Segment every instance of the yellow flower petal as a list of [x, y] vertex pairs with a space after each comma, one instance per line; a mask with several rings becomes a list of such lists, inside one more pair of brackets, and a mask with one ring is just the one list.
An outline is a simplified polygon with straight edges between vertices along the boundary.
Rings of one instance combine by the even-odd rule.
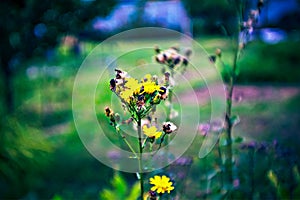
[[151, 186], [151, 191], [156, 191], [157, 190], [157, 186], [153, 186], [152, 188]]
[[171, 179], [169, 178], [164, 175], [162, 177], [162, 181], [165, 181], [167, 182]]

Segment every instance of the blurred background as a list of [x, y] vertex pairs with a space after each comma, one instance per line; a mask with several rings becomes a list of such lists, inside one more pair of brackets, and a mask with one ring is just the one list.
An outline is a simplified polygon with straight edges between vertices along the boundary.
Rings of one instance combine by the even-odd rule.
[[[151, 26], [169, 28], [191, 36], [202, 45], [209, 54], [213, 54], [216, 48], [222, 48], [224, 60], [230, 62], [232, 53], [231, 38], [236, 21], [231, 0], [173, 0], [169, 1], [123, 0], [106, 1], [102, 0], [47, 0], [43, 1], [33, 0], [1, 0], [0, 5], [1, 24], [0, 39], [0, 59], [1, 63], [0, 82], [0, 119], [0, 198], [37, 199], [60, 199], [64, 198], [89, 199], [97, 199], [102, 190], [110, 185], [110, 178], [114, 174], [113, 170], [103, 165], [88, 153], [77, 135], [72, 116], [72, 89], [75, 76], [83, 60], [95, 46], [105, 39], [122, 31], [145, 26]], [[239, 112], [241, 123], [236, 127], [235, 134], [260, 141], [278, 141], [295, 153], [294, 161], [298, 163], [300, 137], [299, 133], [300, 67], [300, 0], [266, 0], [257, 26], [240, 62], [240, 71], [236, 93], [235, 112]], [[137, 38], [136, 42], [142, 46], [146, 42], [154, 46], [158, 41], [154, 38]], [[135, 180], [134, 174], [122, 174], [130, 184]], [[257, 1], [247, 0], [245, 8], [250, 9], [256, 5]], [[104, 59], [109, 56], [109, 51], [102, 55]], [[100, 118], [104, 120], [104, 114], [99, 114]], [[153, 55], [149, 54], [150, 63]], [[164, 46], [163, 40], [159, 45]], [[200, 83], [197, 89], [201, 89]], [[108, 81], [102, 80], [104, 84]], [[103, 112], [101, 107], [99, 113]]]

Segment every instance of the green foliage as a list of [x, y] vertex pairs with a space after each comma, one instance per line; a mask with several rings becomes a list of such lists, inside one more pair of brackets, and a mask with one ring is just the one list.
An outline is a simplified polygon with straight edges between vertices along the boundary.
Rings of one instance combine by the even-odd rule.
[[108, 200], [117, 199], [132, 200], [137, 199], [139, 196], [140, 190], [139, 183], [137, 182], [130, 187], [129, 188], [126, 181], [120, 174], [116, 172], [114, 176], [111, 181], [112, 190], [107, 188], [102, 190], [99, 195], [101, 200]]
[[[73, 0], [61, 1], [57, 0], [49, 1], [44, 1], [41, 5], [40, 1], [34, 0], [28, 1], [1, 1], [0, 9], [3, 16], [0, 18], [3, 29], [1, 37], [2, 44], [4, 47], [0, 49], [1, 57], [8, 59], [12, 58], [17, 53], [27, 57], [35, 53], [40, 55], [44, 55], [45, 51], [55, 46], [60, 41], [60, 37], [67, 34], [79, 35], [85, 29], [87, 25], [94, 17], [107, 14], [115, 3], [115, 1], [94, 1], [86, 2], [78, 0]], [[9, 15], [5, 14], [8, 9], [10, 11]], [[36, 33], [39, 29], [40, 26], [40, 33]], [[23, 27], [19, 25], [23, 23]]]
[[[2, 120], [0, 147], [0, 181], [3, 181], [5, 187], [0, 190], [1, 196], [2, 198], [8, 195], [14, 195], [17, 197], [24, 192], [24, 188], [27, 190], [37, 185], [39, 180], [39, 176], [51, 159], [51, 153], [53, 150], [53, 146], [40, 131], [21, 122], [17, 118], [11, 117]], [[5, 188], [7, 189], [1, 192]]]
[[[194, 20], [194, 35], [206, 33], [204, 34], [221, 34], [223, 35], [232, 34], [231, 28], [235, 22], [232, 13], [234, 13], [234, 6], [226, 0], [216, 0], [212, 1], [208, 0], [183, 0], [185, 7], [190, 15]], [[227, 25], [226, 27], [223, 25]]]
[[244, 51], [239, 64], [240, 68], [240, 72], [237, 81], [242, 83], [249, 82], [276, 82], [295, 83], [299, 82], [300, 72], [300, 68], [298, 67], [300, 64], [300, 60], [298, 57], [298, 53], [300, 50], [300, 42], [294, 41], [288, 41], [272, 45], [256, 42], [248, 45]]

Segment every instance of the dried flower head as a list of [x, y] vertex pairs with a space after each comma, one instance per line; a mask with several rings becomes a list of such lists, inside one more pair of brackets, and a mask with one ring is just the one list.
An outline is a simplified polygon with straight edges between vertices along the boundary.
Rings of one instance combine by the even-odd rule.
[[209, 56], [209, 60], [211, 63], [215, 63], [216, 61], [216, 56], [215, 55], [211, 55]]
[[150, 200], [156, 200], [157, 198], [157, 193], [153, 191], [149, 191]]
[[151, 191], [151, 189], [148, 193], [144, 194], [143, 200], [158, 200], [158, 196], [156, 192], [155, 191]]
[[217, 48], [215, 52], [216, 56], [221, 57], [222, 53], [222, 50], [219, 48]]
[[119, 120], [119, 119], [116, 119], [116, 115], [117, 115], [117, 118], [118, 118], [118, 114], [116, 114], [114, 114], [113, 110], [107, 106], [106, 106], [104, 110], [105, 110], [105, 114], [110, 120], [111, 125], [116, 126], [116, 121]]
[[264, 2], [263, 0], [259, 0], [257, 4], [258, 9], [260, 10], [261, 8], [262, 6], [263, 8]]
[[170, 48], [163, 51], [161, 50], [157, 47], [155, 47], [155, 51], [157, 55], [156, 54], [155, 59], [158, 63], [163, 64], [167, 66], [172, 69], [176, 68], [175, 67], [183, 65], [186, 66], [188, 65], [188, 58], [191, 54], [191, 50], [186, 51], [185, 55], [180, 54], [179, 52], [179, 48], [177, 47], [170, 47]]
[[163, 125], [163, 132], [164, 132], [168, 134], [169, 134], [173, 132], [177, 129], [177, 126], [175, 125], [171, 122], [164, 122]]

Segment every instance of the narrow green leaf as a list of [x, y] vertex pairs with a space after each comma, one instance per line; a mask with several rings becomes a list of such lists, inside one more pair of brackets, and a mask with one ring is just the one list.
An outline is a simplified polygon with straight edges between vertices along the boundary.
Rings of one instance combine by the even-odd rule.
[[238, 115], [235, 115], [231, 117], [230, 120], [230, 121], [233, 126], [238, 124], [240, 121], [240, 119]]
[[270, 181], [277, 190], [278, 188], [278, 180], [276, 174], [271, 170], [270, 170], [267, 175]]
[[131, 200], [138, 199], [138, 198], [140, 194], [140, 186], [139, 182], [136, 182], [132, 187], [130, 191], [130, 193], [126, 199], [124, 200]]
[[112, 181], [112, 186], [116, 189], [118, 194], [120, 195], [118, 196], [125, 196], [128, 188], [127, 189], [127, 184], [123, 177], [118, 173], [116, 173]]

